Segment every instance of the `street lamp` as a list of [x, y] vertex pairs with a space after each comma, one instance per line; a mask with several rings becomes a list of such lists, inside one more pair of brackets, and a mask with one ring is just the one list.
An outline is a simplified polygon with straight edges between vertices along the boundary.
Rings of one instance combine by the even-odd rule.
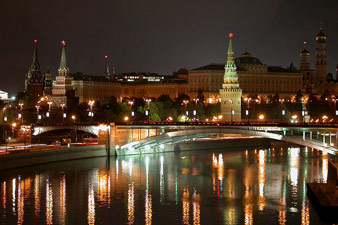
[[75, 125], [76, 116], [74, 115], [71, 116], [71, 117], [73, 121], [75, 132], [76, 137], [75, 138], [77, 143], [78, 138], [77, 140], [77, 127]]
[[13, 123], [12, 124], [12, 137], [15, 138], [15, 134], [14, 131], [16, 130], [14, 130], [17, 125], [15, 122]]
[[22, 114], [23, 106], [25, 104], [22, 103], [17, 104], [19, 105], [20, 109], [20, 113], [18, 114], [18, 118], [21, 119], [21, 124], [23, 124], [23, 118]]
[[46, 103], [49, 105], [49, 112], [51, 109], [51, 105], [54, 104], [50, 101]]
[[149, 117], [150, 117], [149, 113], [150, 109], [149, 111], [149, 105], [151, 101], [151, 99], [146, 99], [144, 100], [148, 103], [147, 104], [146, 116], [148, 116], [148, 124], [149, 122]]
[[94, 115], [92, 111], [93, 106], [95, 102], [94, 100], [90, 100], [88, 104], [89, 104], [90, 110], [89, 114], [90, 120], [91, 121]]
[[64, 118], [66, 118], [66, 113], [64, 113], [64, 109], [66, 105], [67, 104], [63, 103], [60, 105], [62, 109], [62, 114], [63, 114], [62, 118], [62, 122], [64, 122]]
[[73, 115], [71, 117], [73, 121], [74, 125], [75, 123], [76, 117], [77, 116]]
[[258, 118], [261, 120], [264, 120], [265, 116], [262, 114], [260, 114]]
[[37, 119], [40, 120], [41, 120], [41, 115], [39, 113], [40, 105], [37, 105], [35, 106], [37, 110]]
[[231, 124], [233, 120], [233, 116], [234, 112], [232, 108], [233, 102], [233, 100], [231, 99], [229, 100], [231, 104], [230, 107], [231, 120]]

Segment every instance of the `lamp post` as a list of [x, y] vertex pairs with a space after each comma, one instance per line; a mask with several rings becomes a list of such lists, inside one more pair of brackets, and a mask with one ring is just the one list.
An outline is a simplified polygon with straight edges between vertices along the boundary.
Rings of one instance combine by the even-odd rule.
[[233, 109], [232, 111], [233, 100], [231, 99], [229, 100], [231, 104], [230, 107], [231, 120], [231, 124], [233, 121]]
[[134, 101], [128, 101], [129, 106], [130, 105], [131, 114], [132, 118], [134, 116], [134, 112], [132, 111], [132, 107], [134, 103]]
[[40, 105], [37, 105], [35, 106], [37, 110], [37, 118], [39, 121], [40, 118], [39, 113]]
[[46, 117], [50, 117], [50, 115], [51, 107], [53, 103], [50, 101], [48, 103], [47, 101], [48, 107], [49, 105], [48, 112], [46, 113]]
[[23, 124], [23, 117], [22, 113], [23, 107], [24, 104], [22, 103], [17, 104], [19, 105], [20, 109], [20, 114], [19, 112], [18, 117], [21, 121], [21, 124]]
[[76, 137], [75, 138], [76, 143], [77, 141], [77, 129], [75, 124], [76, 118], [76, 116], [74, 115], [72, 115], [71, 118], [73, 121], [74, 128]]
[[147, 109], [146, 114], [148, 117], [148, 122], [149, 124], [149, 120], [150, 114], [149, 116], [150, 112], [149, 105], [151, 101], [151, 99], [145, 99], [145, 100], [147, 103]]
[[93, 107], [93, 106], [95, 102], [94, 100], [90, 100], [88, 104], [89, 104], [90, 110], [89, 117], [90, 115], [90, 123], [92, 121], [93, 115], [94, 115], [92, 111]]
[[64, 109], [66, 105], [67, 104], [63, 103], [60, 105], [62, 109], [62, 122], [64, 122], [65, 117], [66, 119], [66, 114], [64, 113]]
[[15, 138], [15, 127], [18, 125], [15, 123], [16, 122], [12, 123], [12, 137]]

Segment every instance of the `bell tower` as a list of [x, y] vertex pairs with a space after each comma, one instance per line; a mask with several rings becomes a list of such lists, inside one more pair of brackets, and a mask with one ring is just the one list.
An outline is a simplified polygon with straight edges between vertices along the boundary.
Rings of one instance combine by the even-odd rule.
[[304, 42], [304, 50], [300, 52], [300, 71], [310, 71], [310, 53], [306, 48], [306, 44], [308, 43]]
[[234, 59], [234, 54], [232, 46], [232, 41], [233, 35], [231, 32], [229, 35], [229, 44], [227, 54], [227, 61], [225, 67], [224, 79], [223, 82], [222, 87], [219, 91], [220, 96], [221, 100], [221, 113], [223, 117], [223, 121], [228, 121], [235, 122], [241, 121], [241, 102], [242, 90], [239, 86], [237, 71], [237, 68]]
[[320, 32], [317, 34], [316, 39], [316, 54], [315, 63], [316, 61], [315, 68], [315, 78], [316, 80], [325, 81], [327, 76], [327, 66], [326, 47], [326, 37], [322, 30], [322, 26], [321, 25]]

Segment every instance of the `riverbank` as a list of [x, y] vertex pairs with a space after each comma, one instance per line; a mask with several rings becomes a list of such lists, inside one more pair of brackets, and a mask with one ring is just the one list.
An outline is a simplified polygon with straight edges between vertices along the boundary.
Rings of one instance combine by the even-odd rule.
[[89, 146], [70, 148], [65, 147], [65, 148], [32, 152], [28, 152], [13, 154], [2, 155], [0, 158], [0, 170], [4, 170], [22, 167], [54, 162], [70, 160], [87, 158], [98, 157], [106, 156], [106, 149], [104, 145], [96, 145], [92, 146]]
[[[48, 163], [70, 160], [99, 157], [104, 157], [107, 155], [105, 145], [94, 145], [92, 146], [88, 146], [56, 149], [33, 152], [35, 151], [3, 155], [0, 158], [0, 170], [4, 170]], [[248, 148], [250, 149], [258, 147], [270, 148], [271, 145], [290, 145], [287, 143], [278, 141], [274, 141], [266, 138], [242, 138], [238, 139], [235, 138], [231, 139], [209, 140], [187, 141], [168, 146], [167, 146], [163, 152], [184, 151], [210, 150], [223, 149]]]

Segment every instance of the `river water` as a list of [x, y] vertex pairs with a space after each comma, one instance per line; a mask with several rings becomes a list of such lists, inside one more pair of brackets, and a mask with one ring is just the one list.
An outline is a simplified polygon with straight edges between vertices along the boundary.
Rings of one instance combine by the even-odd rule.
[[329, 156], [318, 151], [304, 148], [279, 147], [275, 146], [268, 149], [258, 149], [208, 150], [176, 153], [154, 154], [106, 159], [98, 158], [70, 161], [17, 169], [0, 173], [0, 224], [118, 224], [265, 224], [323, 224], [306, 196], [306, 181], [323, 180], [327, 178]]

